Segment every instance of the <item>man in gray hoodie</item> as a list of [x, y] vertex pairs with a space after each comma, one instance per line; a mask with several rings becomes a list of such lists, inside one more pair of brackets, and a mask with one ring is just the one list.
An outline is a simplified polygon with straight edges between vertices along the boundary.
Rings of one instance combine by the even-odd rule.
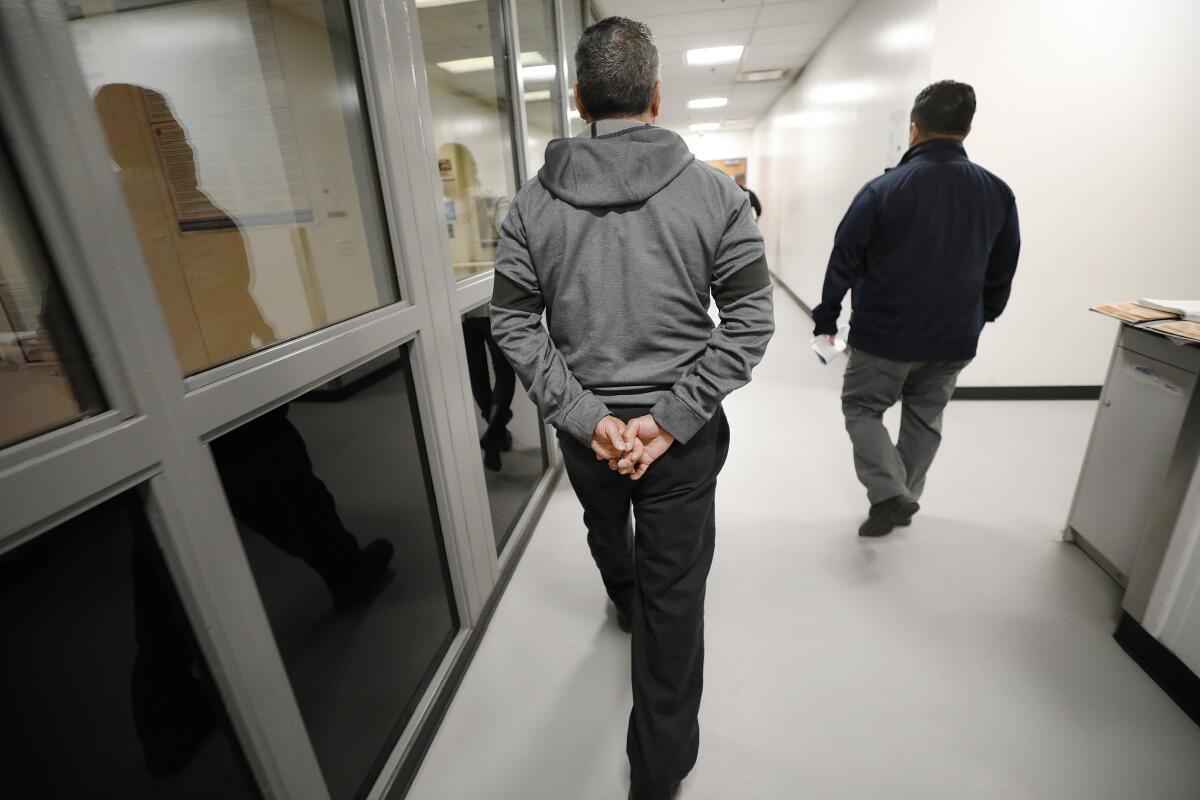
[[[633, 703], [627, 742], [631, 771], [631, 797], [655, 800], [672, 796], [697, 759], [703, 664], [703, 602], [714, 549], [716, 479], [727, 454], [730, 432], [720, 404], [727, 394], [748, 382], [773, 333], [772, 292], [762, 242], [747, 195], [729, 178], [695, 158], [678, 134], [652, 125], [659, 108], [658, 55], [652, 35], [644, 24], [613, 16], [588, 27], [577, 46], [576, 105], [588, 128], [578, 137], [550, 142], [542, 171], [520, 189], [502, 228], [490, 314], [495, 338], [546, 419], [557, 428], [568, 476], [583, 507], [590, 548], [623, 628], [632, 630]], [[711, 296], [722, 320], [715, 328], [708, 313]]]

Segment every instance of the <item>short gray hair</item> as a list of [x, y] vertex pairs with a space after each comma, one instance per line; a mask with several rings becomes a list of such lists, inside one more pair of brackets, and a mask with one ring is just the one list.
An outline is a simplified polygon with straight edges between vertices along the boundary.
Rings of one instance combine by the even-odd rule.
[[659, 57], [653, 35], [646, 24], [614, 15], [587, 27], [580, 39], [575, 54], [576, 71], [582, 103], [590, 118], [595, 119], [640, 115], [649, 107], [659, 72]]

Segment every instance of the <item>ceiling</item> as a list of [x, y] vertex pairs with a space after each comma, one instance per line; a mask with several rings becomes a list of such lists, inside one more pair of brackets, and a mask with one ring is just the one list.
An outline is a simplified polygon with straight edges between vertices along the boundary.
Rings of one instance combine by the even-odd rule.
[[[654, 33], [659, 47], [663, 98], [659, 124], [686, 134], [691, 123], [722, 122], [722, 129], [750, 128], [758, 121], [856, 0], [607, 0], [593, 0], [600, 14], [626, 16], [646, 23]], [[745, 48], [740, 62], [711, 67], [686, 65], [685, 53], [688, 49], [742, 44]], [[750, 84], [736, 81], [738, 75], [744, 72], [776, 68], [790, 70], [786, 78]], [[690, 111], [686, 104], [690, 98], [728, 97], [727, 107]]]

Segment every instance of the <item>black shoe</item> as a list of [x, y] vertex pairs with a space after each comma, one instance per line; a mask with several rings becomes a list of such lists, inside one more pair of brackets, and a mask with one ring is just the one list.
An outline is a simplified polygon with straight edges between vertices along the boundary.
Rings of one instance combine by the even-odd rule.
[[501, 451], [499, 447], [493, 446], [490, 443], [484, 447], [483, 463], [486, 469], [492, 472], [499, 472], [502, 468]]
[[510, 452], [513, 447], [513, 436], [511, 432], [505, 429], [500, 437], [499, 448], [502, 452]]
[[860, 537], [881, 537], [887, 535], [898, 525], [910, 524], [913, 516], [919, 509], [919, 505], [915, 502], [899, 496], [872, 505], [867, 519], [861, 525], [858, 532]]
[[386, 572], [394, 554], [394, 547], [391, 542], [384, 539], [377, 539], [361, 550], [352, 564], [337, 578], [327, 582], [336, 605], [341, 609], [347, 609], [372, 596]]

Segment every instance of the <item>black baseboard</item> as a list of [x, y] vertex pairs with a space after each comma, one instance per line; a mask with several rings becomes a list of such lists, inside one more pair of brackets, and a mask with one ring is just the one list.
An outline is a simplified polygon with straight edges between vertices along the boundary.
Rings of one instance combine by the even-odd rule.
[[997, 387], [957, 387], [951, 399], [958, 400], [1092, 400], [1100, 398], [1102, 386], [1081, 385], [1083, 386], [1019, 386]]
[[1113, 636], [1116, 641], [1193, 721], [1200, 725], [1200, 677], [1161, 643], [1152, 636], [1128, 613], [1124, 613]]
[[[1102, 387], [1089, 385], [1083, 386], [1021, 386], [999, 387], [959, 387], [955, 392], [952, 399], [957, 400], [1094, 400], [1100, 397]], [[775, 284], [808, 316], [812, 319], [812, 310], [776, 273], [770, 272]]]
[[785, 292], [801, 309], [806, 315], [812, 318], [812, 310], [775, 272], [770, 273], [777, 286]]

